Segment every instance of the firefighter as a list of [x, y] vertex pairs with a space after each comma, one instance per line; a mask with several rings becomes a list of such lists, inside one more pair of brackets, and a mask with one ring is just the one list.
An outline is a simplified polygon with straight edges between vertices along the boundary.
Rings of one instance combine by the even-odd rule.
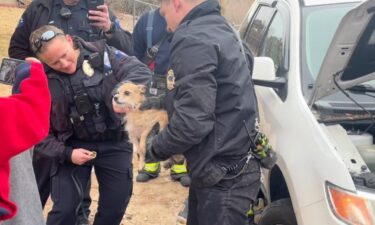
[[[189, 191], [189, 207], [187, 225], [219, 225], [230, 224], [243, 225], [247, 224], [247, 213], [251, 204], [256, 198], [260, 185], [260, 163], [252, 154], [252, 140], [257, 132], [257, 106], [249, 69], [242, 47], [235, 32], [221, 14], [218, 1], [208, 0], [160, 0], [160, 13], [166, 20], [168, 30], [175, 32], [171, 44], [171, 69], [168, 73], [167, 85], [168, 91], [173, 93], [173, 100], [165, 103], [171, 105], [169, 125], [157, 134], [153, 131], [149, 138], [147, 149], [154, 160], [163, 160], [175, 154], [184, 154], [187, 161], [191, 183]], [[165, 100], [164, 95], [148, 95], [145, 105], [155, 107]]]
[[[155, 10], [152, 10], [142, 15], [135, 26], [133, 33], [134, 43], [134, 55], [145, 64], [154, 72], [154, 76], [158, 76], [165, 80], [169, 66], [169, 48], [170, 44], [169, 40], [172, 36], [171, 33], [167, 32], [165, 19], [160, 14], [159, 8]], [[146, 155], [144, 167], [138, 173], [136, 180], [138, 182], [146, 182], [158, 176], [160, 171], [160, 161], [153, 161], [147, 153]], [[182, 161], [172, 165], [170, 173], [171, 178], [180, 182], [182, 186], [190, 186], [190, 179], [188, 175], [186, 166], [183, 161]]]

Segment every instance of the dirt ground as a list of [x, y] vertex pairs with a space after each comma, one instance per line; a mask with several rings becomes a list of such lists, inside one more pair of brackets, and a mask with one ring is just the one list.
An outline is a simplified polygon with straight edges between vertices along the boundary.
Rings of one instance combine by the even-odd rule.
[[[147, 183], [139, 183], [135, 182], [136, 170], [134, 170], [134, 179], [133, 194], [124, 217], [121, 224], [134, 225], [176, 225], [176, 217], [179, 211], [183, 206], [183, 202], [186, 197], [188, 192], [188, 188], [183, 187], [177, 182], [170, 181], [169, 171], [162, 170], [162, 171], [159, 177]], [[0, 7], [0, 59], [7, 56], [7, 53], [10, 37], [14, 30], [23, 11], [23, 9], [12, 7]], [[89, 219], [92, 221], [96, 211], [98, 199], [98, 186], [94, 175], [93, 173], [91, 196], [93, 201], [91, 207], [92, 212]], [[10, 86], [0, 85], [0, 96], [8, 96], [10, 92]], [[123, 16], [122, 24], [129, 27], [128, 18]], [[50, 200], [47, 204], [44, 214], [46, 216], [51, 206]]]
[[[182, 187], [179, 183], [171, 181], [168, 171], [163, 170], [159, 177], [146, 183], [137, 183], [134, 179], [133, 193], [124, 217], [123, 218], [121, 225], [177, 225], [177, 213], [183, 208], [183, 204], [188, 192], [188, 188]], [[98, 187], [94, 173], [92, 178], [92, 188], [90, 194], [92, 198], [91, 213], [89, 219], [92, 222], [95, 215], [98, 201]], [[45, 217], [46, 216], [52, 205], [51, 201], [48, 201], [44, 213]], [[134, 178], [137, 174], [136, 170], [134, 170]]]

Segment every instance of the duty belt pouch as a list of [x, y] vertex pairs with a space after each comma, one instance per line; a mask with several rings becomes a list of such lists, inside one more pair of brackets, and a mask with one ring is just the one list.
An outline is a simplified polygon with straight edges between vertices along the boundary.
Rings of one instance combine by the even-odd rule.
[[95, 124], [95, 128], [98, 133], [103, 133], [107, 128], [107, 126], [104, 121], [102, 117], [100, 117], [94, 116], [93, 119]]
[[102, 133], [105, 132], [107, 127], [104, 121], [102, 116], [99, 117], [95, 116], [94, 115], [93, 120], [95, 124], [95, 128], [98, 133]]
[[223, 168], [217, 163], [213, 162], [209, 162], [204, 168], [200, 177], [194, 181], [193, 179], [193, 185], [196, 187], [200, 188], [213, 186], [223, 179], [226, 174], [226, 170]]

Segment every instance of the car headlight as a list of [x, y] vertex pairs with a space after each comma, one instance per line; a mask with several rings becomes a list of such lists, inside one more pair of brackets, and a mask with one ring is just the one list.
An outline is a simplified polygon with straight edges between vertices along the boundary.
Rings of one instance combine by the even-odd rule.
[[330, 203], [331, 209], [335, 215], [339, 219], [348, 224], [359, 225], [375, 225], [374, 215], [375, 203], [368, 198], [358, 193], [351, 192], [343, 189], [327, 182], [326, 186], [327, 188], [328, 198]]

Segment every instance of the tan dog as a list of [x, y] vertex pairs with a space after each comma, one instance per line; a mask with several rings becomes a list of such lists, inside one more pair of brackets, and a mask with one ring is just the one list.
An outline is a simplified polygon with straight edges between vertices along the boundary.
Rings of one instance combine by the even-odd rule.
[[[141, 170], [144, 164], [146, 151], [146, 143], [147, 137], [155, 124], [159, 123], [160, 130], [164, 129], [168, 122], [168, 116], [165, 110], [154, 109], [144, 110], [139, 110], [139, 108], [145, 99], [145, 86], [141, 85], [137, 85], [129, 82], [123, 83], [118, 86], [115, 92], [113, 99], [116, 107], [123, 108], [126, 113], [125, 118], [126, 122], [125, 129], [128, 133], [130, 142], [133, 144], [133, 151], [137, 154], [138, 158], [138, 169]], [[168, 163], [167, 167], [171, 167], [174, 163], [184, 160], [182, 155], [177, 155], [172, 157], [172, 159]]]

